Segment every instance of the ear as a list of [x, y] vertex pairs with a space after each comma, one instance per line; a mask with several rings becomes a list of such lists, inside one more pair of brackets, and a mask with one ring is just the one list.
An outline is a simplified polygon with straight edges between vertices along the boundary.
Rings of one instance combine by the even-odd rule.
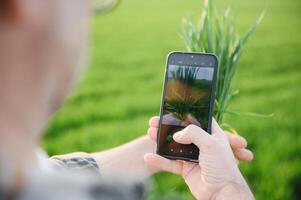
[[0, 0], [0, 18], [8, 20], [19, 21], [21, 18], [22, 14], [22, 6], [20, 0]]

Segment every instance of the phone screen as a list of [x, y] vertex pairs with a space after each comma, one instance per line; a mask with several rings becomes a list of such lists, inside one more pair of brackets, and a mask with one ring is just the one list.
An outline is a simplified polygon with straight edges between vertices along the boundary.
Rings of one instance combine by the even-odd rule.
[[204, 63], [202, 65], [193, 65], [174, 63], [167, 63], [167, 69], [165, 77], [164, 91], [161, 111], [161, 115], [159, 131], [158, 152], [159, 154], [176, 158], [181, 158], [189, 160], [198, 160], [199, 151], [197, 147], [192, 144], [184, 145], [177, 143], [173, 140], [173, 134], [191, 124], [198, 126], [205, 130], [206, 132], [210, 132], [211, 120], [212, 91], [213, 87], [215, 68], [209, 65], [214, 65], [208, 62], [208, 66]]

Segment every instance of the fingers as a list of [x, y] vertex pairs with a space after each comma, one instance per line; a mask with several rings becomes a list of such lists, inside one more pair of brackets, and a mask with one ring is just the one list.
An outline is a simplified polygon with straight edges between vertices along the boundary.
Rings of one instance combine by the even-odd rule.
[[182, 174], [183, 164], [183, 162], [171, 160], [165, 158], [156, 154], [150, 153], [146, 154], [145, 153], [144, 160], [146, 163], [162, 170], [165, 171], [180, 175]]
[[224, 131], [227, 136], [228, 136], [229, 142], [233, 151], [234, 155], [237, 159], [241, 161], [245, 161], [249, 162], [253, 160], [253, 154], [250, 150], [246, 149], [247, 145], [247, 142], [245, 138], [239, 135], [232, 134], [226, 131]]
[[252, 152], [250, 150], [246, 149], [234, 149], [233, 152], [235, 156], [238, 160], [245, 161], [249, 162], [253, 160], [253, 156], [254, 157]]
[[174, 140], [179, 143], [184, 144], [190, 144], [192, 143], [196, 145], [200, 149], [212, 144], [213, 140], [212, 136], [199, 127], [194, 125], [190, 125], [183, 129], [183, 130], [178, 132], [173, 135]]
[[157, 116], [152, 117], [149, 121], [149, 126], [151, 127], [158, 128], [159, 124], [159, 119], [161, 119]]
[[149, 135], [150, 139], [156, 142], [157, 140], [157, 132], [159, 124], [159, 119], [161, 119], [157, 116], [152, 117], [149, 121], [149, 124], [150, 128], [148, 129], [147, 134]]
[[150, 127], [148, 130], [147, 134], [148, 134], [151, 139], [152, 140], [156, 142], [157, 140], [157, 131], [158, 129], [154, 127]]
[[247, 143], [246, 139], [239, 135], [232, 134], [226, 131], [224, 131], [227, 136], [228, 136], [229, 142], [231, 146], [233, 149], [238, 148], [245, 148], [247, 147]]

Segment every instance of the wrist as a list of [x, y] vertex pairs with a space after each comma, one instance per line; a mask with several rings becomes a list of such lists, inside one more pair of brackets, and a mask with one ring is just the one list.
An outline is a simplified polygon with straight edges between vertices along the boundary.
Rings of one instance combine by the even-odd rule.
[[234, 181], [230, 182], [229, 182], [226, 184], [218, 191], [213, 195], [211, 199], [214, 200], [253, 200], [255, 199], [248, 185], [242, 176], [240, 178]]

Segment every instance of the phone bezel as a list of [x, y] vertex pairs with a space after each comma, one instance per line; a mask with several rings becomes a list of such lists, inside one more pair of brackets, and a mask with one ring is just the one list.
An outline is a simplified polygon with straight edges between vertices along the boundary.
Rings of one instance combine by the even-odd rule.
[[[198, 160], [193, 159], [185, 157], [169, 155], [166, 155], [160, 154], [159, 150], [160, 134], [162, 122], [163, 106], [166, 92], [167, 72], [168, 67], [170, 63], [170, 59], [171, 55], [175, 54], [179, 54], [181, 55], [185, 54], [192, 55], [212, 56], [214, 58], [215, 62], [216, 63], [212, 66], [208, 66], [213, 68], [214, 70], [211, 93], [210, 100], [209, 116], [213, 116], [214, 105], [216, 89], [217, 75], [218, 64], [218, 60], [215, 54], [208, 53], [190, 52], [185, 52], [173, 51], [168, 54], [166, 64], [164, 76], [163, 87], [161, 99], [160, 116], [159, 124], [157, 134], [157, 146], [156, 153], [159, 155], [172, 160], [181, 160], [193, 162], [198, 162]], [[212, 117], [209, 117], [208, 125], [207, 129], [209, 134], [211, 134]]]

